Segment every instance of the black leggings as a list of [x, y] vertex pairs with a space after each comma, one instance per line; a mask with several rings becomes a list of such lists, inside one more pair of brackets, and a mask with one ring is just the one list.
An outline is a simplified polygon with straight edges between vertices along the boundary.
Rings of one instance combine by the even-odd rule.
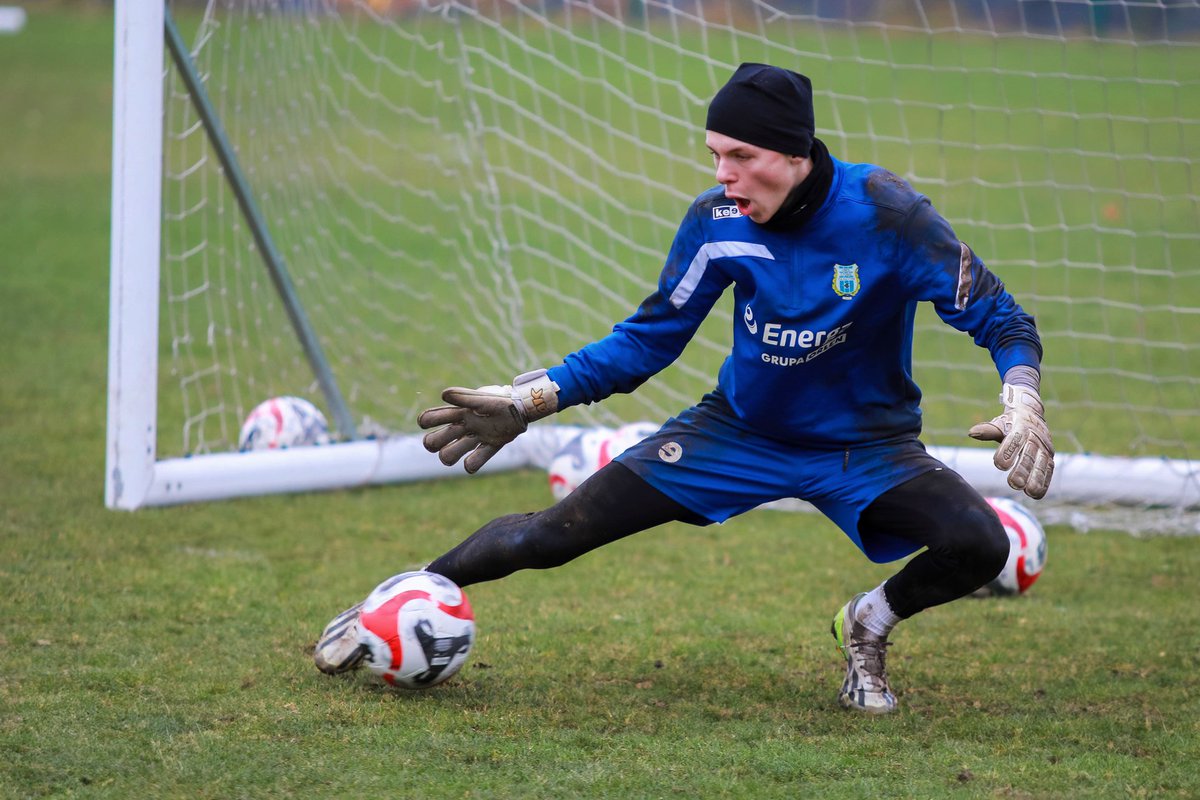
[[632, 534], [672, 521], [708, 524], [705, 520], [651, 486], [627, 468], [616, 462], [610, 462], [555, 505], [537, 512], [508, 515], [492, 520], [456, 547], [430, 564], [428, 570], [445, 576], [461, 586], [502, 578], [521, 568], [545, 569], [559, 566], [594, 549]]
[[884, 493], [864, 511], [859, 520], [859, 533], [865, 540], [875, 532], [884, 532], [907, 539], [926, 548], [910, 560], [901, 570], [886, 581], [884, 588], [889, 605], [899, 617], [906, 618], [924, 609], [951, 601], [968, 594], [997, 576], [1006, 564], [1010, 548], [1009, 539], [997, 515], [978, 492], [950, 468], [925, 473]]
[[[489, 522], [449, 552], [433, 561], [427, 569], [445, 576], [461, 586], [502, 578], [520, 569], [554, 568], [605, 544], [673, 520], [703, 525], [708, 521], [658, 491], [621, 464], [612, 461], [557, 504], [542, 511], [504, 516]], [[998, 519], [980, 495], [953, 471], [947, 469], [928, 472], [880, 496], [862, 515], [859, 528], [865, 538], [874, 530], [900, 535], [926, 548], [885, 584], [885, 592], [894, 612], [903, 618], [926, 608], [962, 597], [996, 576], [1004, 566], [1009, 550], [1008, 539]]]

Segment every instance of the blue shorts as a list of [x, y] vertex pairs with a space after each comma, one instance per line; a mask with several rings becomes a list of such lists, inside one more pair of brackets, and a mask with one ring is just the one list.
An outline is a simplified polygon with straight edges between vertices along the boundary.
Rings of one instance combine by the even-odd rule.
[[873, 562], [888, 562], [913, 553], [921, 546], [902, 537], [876, 534], [863, 541], [858, 529], [859, 516], [873, 501], [888, 490], [945, 465], [928, 454], [916, 436], [876, 444], [858, 445], [839, 450], [803, 448], [763, 436], [737, 420], [720, 394], [709, 394], [698, 404], [666, 422], [658, 432], [623, 452], [615, 459], [669, 497], [712, 522], [720, 522], [768, 502], [793, 497], [809, 501], [835, 523]]

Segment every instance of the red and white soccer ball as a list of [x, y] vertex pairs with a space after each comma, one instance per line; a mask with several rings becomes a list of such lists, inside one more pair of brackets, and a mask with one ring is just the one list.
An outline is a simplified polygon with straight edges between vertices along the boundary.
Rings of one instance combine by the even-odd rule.
[[281, 396], [262, 402], [251, 411], [241, 427], [238, 446], [240, 452], [280, 449], [328, 444], [330, 440], [328, 423], [322, 412], [310, 402], [302, 398], [291, 396]]
[[375, 588], [364, 603], [359, 618], [359, 642], [369, 649], [364, 665], [390, 685], [411, 689], [427, 688], [444, 682], [457, 673], [466, 661], [473, 644], [475, 632], [473, 612], [465, 593], [449, 579], [431, 572], [415, 571], [393, 576]]
[[568, 442], [553, 458], [548, 468], [550, 489], [556, 501], [563, 499], [589, 477], [627, 449], [656, 432], [660, 426], [648, 422], [629, 423], [615, 429], [600, 427], [586, 430]]
[[1047, 553], [1047, 541], [1043, 527], [1028, 509], [1018, 502], [1007, 498], [989, 497], [987, 501], [997, 514], [1010, 540], [1010, 554], [1003, 570], [995, 579], [973, 593], [978, 597], [1005, 596], [1022, 594], [1028, 590], [1043, 572]]

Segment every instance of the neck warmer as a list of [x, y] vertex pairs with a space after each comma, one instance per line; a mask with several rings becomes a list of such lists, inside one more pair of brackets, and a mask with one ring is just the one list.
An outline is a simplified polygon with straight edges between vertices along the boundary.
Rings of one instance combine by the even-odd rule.
[[780, 231], [796, 231], [803, 227], [823, 205], [832, 183], [834, 171], [833, 162], [827, 148], [821, 140], [814, 138], [809, 156], [813, 163], [811, 173], [791, 191], [778, 211], [762, 225], [768, 229]]

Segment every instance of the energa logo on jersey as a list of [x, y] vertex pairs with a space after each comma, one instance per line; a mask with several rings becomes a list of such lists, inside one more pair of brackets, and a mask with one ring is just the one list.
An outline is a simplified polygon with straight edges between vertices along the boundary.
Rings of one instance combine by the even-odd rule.
[[832, 284], [834, 292], [844, 300], [849, 300], [857, 294], [861, 287], [857, 264], [847, 265], [835, 264]]

